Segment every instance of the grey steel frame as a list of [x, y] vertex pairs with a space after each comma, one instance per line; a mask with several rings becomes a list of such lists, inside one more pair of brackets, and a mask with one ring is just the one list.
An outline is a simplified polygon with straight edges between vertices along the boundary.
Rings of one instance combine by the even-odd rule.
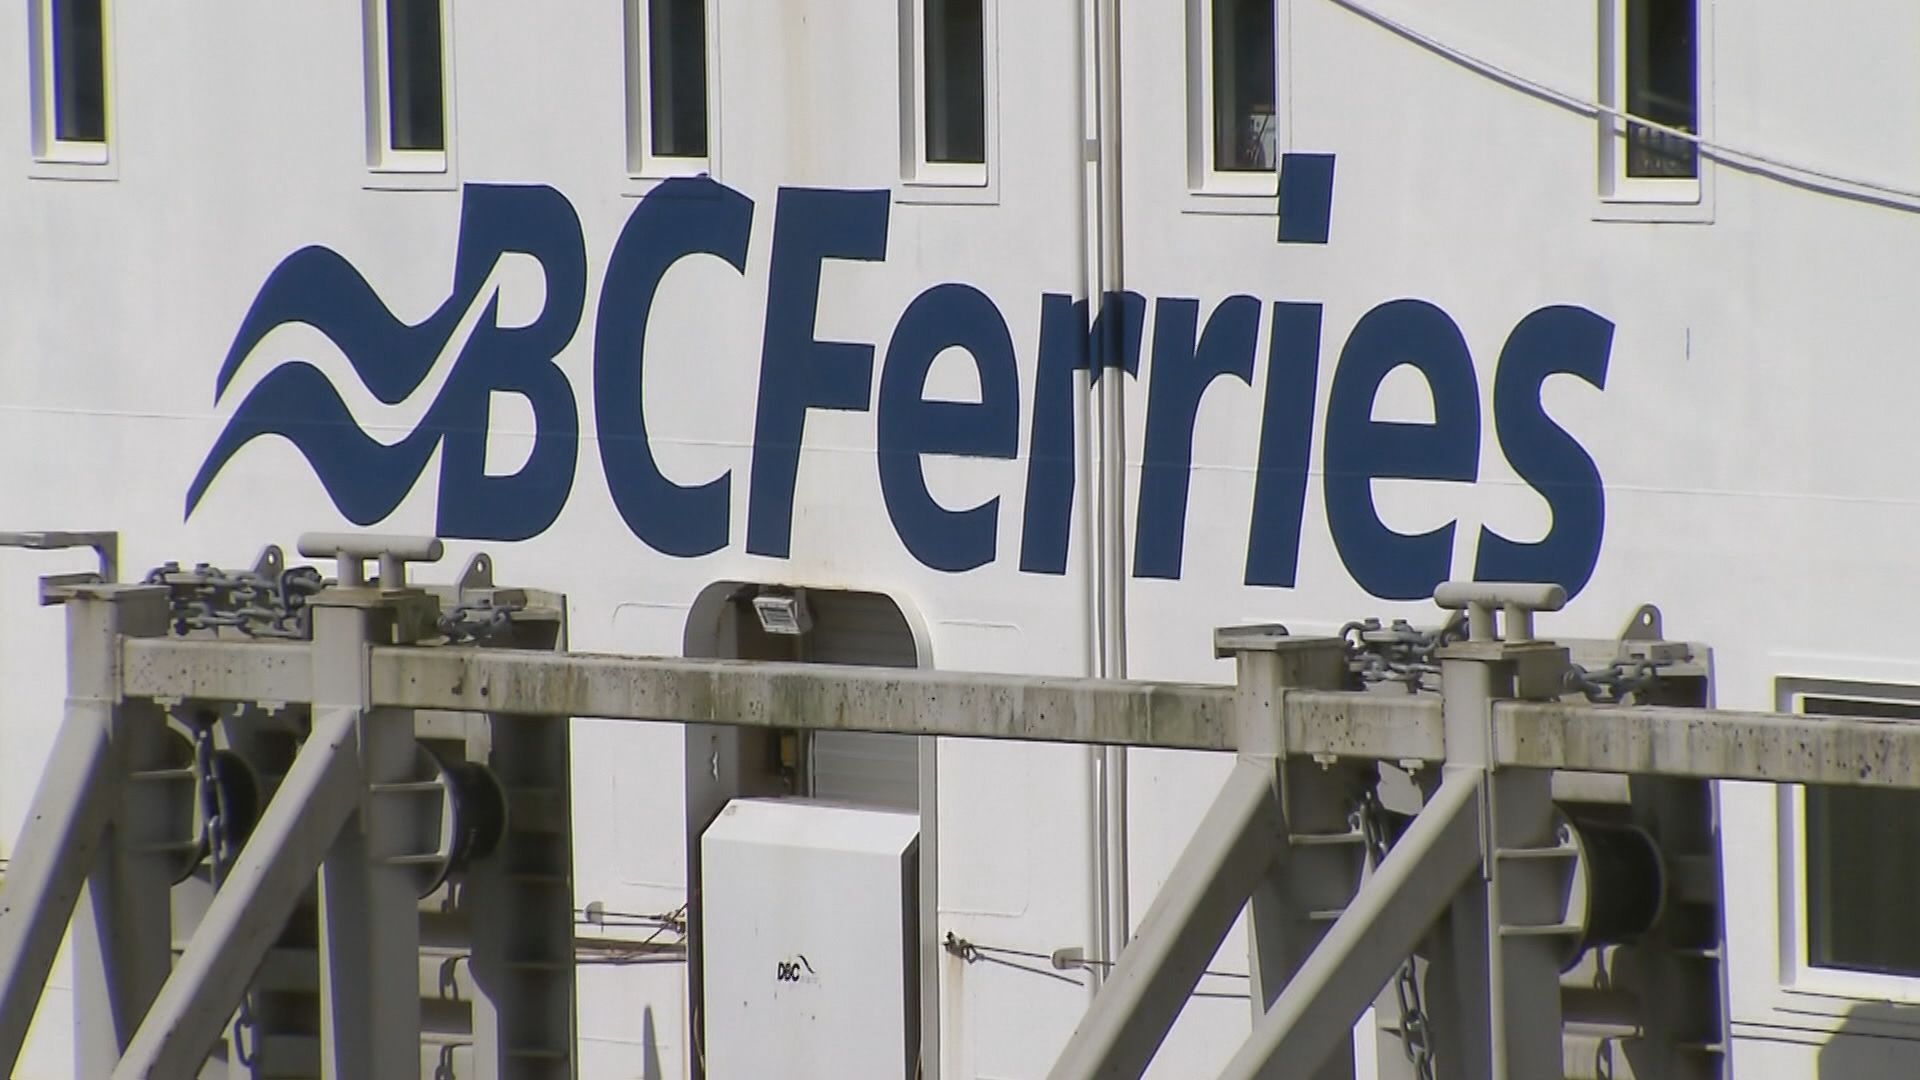
[[[1054, 1068], [1054, 1078], [1136, 1076], [1146, 1067], [1242, 906], [1249, 905], [1254, 1028], [1223, 1076], [1352, 1076], [1347, 1030], [1415, 945], [1440, 925], [1457, 1014], [1451, 1075], [1532, 1080], [1560, 1069], [1558, 884], [1550, 770], [1920, 788], [1920, 724], [1667, 708], [1567, 704], [1558, 699], [1567, 650], [1531, 639], [1532, 613], [1561, 605], [1556, 587], [1445, 586], [1436, 599], [1470, 612], [1471, 639], [1443, 651], [1441, 698], [1348, 691], [1342, 643], [1258, 627], [1220, 632], [1216, 649], [1239, 660], [1235, 688], [805, 665], [637, 658], [374, 644], [392, 612], [377, 599], [322, 602], [312, 644], [167, 639], [164, 595], [154, 587], [61, 583], [70, 618], [68, 712], [0, 896], [0, 1073], [11, 1072], [68, 918], [83, 949], [82, 1013], [112, 1029], [103, 1049], [79, 1061], [83, 1076], [190, 1076], [226, 1022], [298, 893], [320, 874], [324, 891], [326, 1076], [405, 1075], [417, 1064], [413, 896], [383, 859], [401, 828], [383, 815], [376, 794], [411, 741], [411, 710], [818, 728], [1233, 751], [1239, 762]], [[115, 895], [165, 898], [164, 881], [140, 854], [142, 730], [154, 726], [160, 705], [183, 701], [312, 705], [312, 732], [177, 965], [139, 905], [75, 905], [84, 891], [118, 880]], [[1417, 765], [1429, 780], [1425, 806], [1379, 866], [1356, 878], [1356, 841], [1325, 767], [1378, 761]], [[383, 565], [436, 553], [426, 542], [332, 540], [346, 554], [384, 554]]]

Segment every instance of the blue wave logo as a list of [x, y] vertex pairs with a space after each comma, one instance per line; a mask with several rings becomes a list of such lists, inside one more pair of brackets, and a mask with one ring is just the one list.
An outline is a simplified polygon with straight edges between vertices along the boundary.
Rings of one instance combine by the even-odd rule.
[[[745, 476], [733, 451], [701, 439], [704, 478], [686, 483], [663, 472], [657, 451], [673, 439], [648, 423], [647, 371], [694, 379], [736, 376], [734, 360], [670, 334], [671, 347], [647, 349], [648, 327], [663, 315], [694, 326], [742, 316], [733, 306], [658, 310], [664, 278], [684, 259], [711, 259], [747, 278], [756, 202], [707, 176], [666, 180], [635, 203], [611, 249], [598, 292], [590, 359], [596, 442], [608, 496], [633, 536], [664, 555], [693, 559], [730, 547], [736, 506], [744, 500], [746, 555], [790, 558], [808, 418], [822, 412], [871, 413], [875, 473], [887, 518], [906, 551], [931, 570], [961, 574], [999, 560], [1001, 494], [962, 508], [941, 503], [927, 481], [926, 458], [1026, 459], [1019, 571], [1066, 575], [1074, 520], [1076, 397], [1107, 368], [1134, 381], [1147, 401], [1139, 488], [1132, 525], [1133, 577], [1181, 578], [1200, 403], [1216, 380], [1256, 387], [1262, 323], [1269, 324], [1243, 579], [1247, 586], [1294, 587], [1313, 478], [1321, 477], [1326, 532], [1353, 582], [1382, 599], [1422, 599], [1453, 571], [1458, 518], [1421, 534], [1399, 533], [1379, 514], [1373, 480], [1481, 483], [1483, 442], [1545, 503], [1552, 526], [1538, 539], [1510, 539], [1483, 523], [1471, 545], [1477, 580], [1558, 581], [1576, 595], [1592, 575], [1604, 540], [1606, 491], [1593, 457], [1544, 407], [1550, 378], [1606, 389], [1614, 324], [1591, 310], [1561, 303], [1529, 312], [1513, 327], [1493, 364], [1477, 365], [1461, 327], [1442, 309], [1417, 297], [1388, 300], [1366, 311], [1338, 343], [1323, 339], [1323, 302], [1261, 299], [1237, 293], [1205, 311], [1198, 297], [1114, 293], [1092, 301], [1041, 293], [1037, 343], [1024, 365], [1005, 312], [983, 290], [959, 281], [929, 284], [900, 311], [887, 343], [821, 339], [817, 323], [828, 262], [887, 262], [891, 203], [888, 191], [782, 187], [774, 204], [764, 275], [761, 340]], [[581, 224], [571, 202], [549, 186], [465, 187], [451, 285], [439, 307], [415, 323], [393, 312], [356, 268], [332, 249], [308, 246], [282, 260], [256, 295], [218, 373], [215, 396], [229, 418], [188, 491], [190, 517], [237, 454], [262, 435], [284, 439], [303, 454], [341, 514], [363, 527], [390, 517], [439, 456], [436, 533], [451, 538], [515, 542], [547, 531], [570, 498], [580, 445], [577, 396], [556, 359], [580, 331], [588, 279]], [[1326, 242], [1333, 159], [1284, 166], [1281, 238], [1288, 243]], [[1372, 409], [1389, 374], [1411, 366], [1432, 392], [1431, 421], [1375, 421]], [[972, 358], [980, 397], [963, 403], [927, 394], [934, 361], [956, 347]], [[533, 432], [493, 430], [494, 444], [528, 452], [516, 472], [488, 459], [494, 403], [530, 404]], [[540, 309], [526, 318], [509, 303], [530, 260], [544, 277]], [[818, 522], [859, 504], [850, 492], [810, 509]], [[1484, 366], [1492, 374], [1491, 417], [1482, 414]], [[1321, 377], [1321, 356], [1335, 357], [1331, 379]]]
[[[351, 262], [323, 245], [296, 250], [275, 268], [252, 303], [216, 377], [215, 404], [226, 398], [250, 356], [276, 329], [295, 324], [311, 327], [339, 349], [357, 380], [361, 413], [418, 413], [396, 442], [376, 438], [313, 357], [288, 357], [257, 380], [234, 410], [187, 492], [185, 513], [191, 517], [227, 463], [245, 446], [263, 435], [285, 438], [302, 453], [339, 511], [356, 525], [369, 526], [389, 516], [416, 484], [437, 447], [441, 453], [436, 532], [445, 537], [518, 541], [550, 527], [571, 493], [578, 448], [578, 410], [572, 387], [554, 361], [578, 331], [585, 299], [587, 270], [581, 223], [569, 200], [549, 186], [467, 185], [464, 190], [452, 289], [437, 310], [415, 324], [396, 316]], [[532, 453], [514, 474], [488, 475], [485, 471], [490, 402], [495, 393], [518, 394], [531, 403], [535, 424]], [[545, 300], [536, 318], [524, 325], [501, 325], [496, 269], [510, 253], [532, 257], [545, 275]]]

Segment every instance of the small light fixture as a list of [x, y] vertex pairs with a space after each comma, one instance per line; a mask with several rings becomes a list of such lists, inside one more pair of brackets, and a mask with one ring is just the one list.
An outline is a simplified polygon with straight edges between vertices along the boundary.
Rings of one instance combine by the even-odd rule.
[[808, 633], [812, 628], [812, 618], [802, 590], [790, 592], [774, 593], [762, 593], [752, 598], [752, 605], [763, 631], [773, 635], [798, 636]]

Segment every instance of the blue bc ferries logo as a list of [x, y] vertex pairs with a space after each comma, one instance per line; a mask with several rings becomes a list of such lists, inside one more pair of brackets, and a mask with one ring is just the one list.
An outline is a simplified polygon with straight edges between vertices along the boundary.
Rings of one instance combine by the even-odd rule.
[[[254, 438], [280, 435], [301, 450], [341, 514], [363, 526], [391, 515], [440, 449], [437, 532], [446, 537], [512, 541], [539, 535], [554, 523], [571, 493], [580, 436], [575, 391], [554, 361], [581, 326], [588, 275], [580, 218], [565, 197], [547, 186], [466, 186], [452, 288], [443, 305], [417, 325], [395, 317], [354, 266], [325, 246], [297, 250], [274, 270], [251, 306], [218, 374], [216, 396], [225, 396], [245, 358], [277, 327], [306, 323], [337, 345], [368, 394], [386, 406], [427, 401], [421, 420], [393, 443], [362, 430], [340, 392], [314, 364], [297, 359], [276, 365], [246, 393], [194, 479], [185, 504], [190, 516], [228, 461]], [[935, 501], [923, 477], [925, 455], [1016, 459], [1022, 391], [1014, 343], [999, 307], [974, 286], [948, 282], [925, 289], [902, 313], [877, 371], [874, 345], [817, 340], [813, 326], [825, 260], [884, 261], [891, 201], [888, 192], [788, 188], [777, 194], [748, 493], [745, 550], [778, 559], [789, 556], [795, 482], [806, 419], [811, 410], [874, 411], [879, 485], [898, 538], [923, 565], [953, 573], [996, 562], [999, 498], [958, 510]], [[1329, 530], [1349, 574], [1370, 593], [1386, 599], [1423, 599], [1450, 573], [1456, 523], [1416, 535], [1389, 529], [1374, 507], [1373, 479], [1478, 480], [1483, 425], [1475, 366], [1458, 325], [1428, 302], [1401, 298], [1372, 308], [1342, 345], [1327, 397], [1319, 462]], [[594, 323], [592, 390], [601, 463], [618, 510], [636, 538], [668, 556], [699, 557], [730, 545], [731, 471], [690, 486], [665, 477], [654, 462], [642, 396], [646, 331], [661, 280], [683, 258], [711, 255], [745, 274], [755, 202], [708, 178], [669, 180], [636, 205], [608, 261]], [[1492, 425], [1508, 465], [1547, 502], [1553, 525], [1539, 541], [1512, 540], [1484, 526], [1475, 540], [1475, 578], [1558, 582], [1577, 593], [1592, 575], [1604, 527], [1604, 487], [1590, 455], [1544, 411], [1542, 384], [1561, 373], [1604, 389], [1614, 327], [1587, 308], [1556, 305], [1531, 312], [1510, 332], [1494, 370]], [[1135, 577], [1180, 577], [1195, 423], [1202, 395], [1217, 378], [1253, 386], [1262, 302], [1237, 295], [1218, 304], [1202, 326], [1197, 298], [1156, 298], [1134, 545]], [[1104, 297], [1097, 311], [1065, 294], [1042, 295], [1019, 563], [1024, 573], [1065, 573], [1074, 487], [1077, 373], [1138, 376], [1149, 301], [1124, 292]], [[1274, 302], [1245, 570], [1248, 585], [1293, 586], [1310, 475], [1321, 347], [1321, 303]], [[501, 391], [525, 397], [537, 422], [532, 454], [516, 473], [490, 476], [485, 468], [490, 396]], [[545, 274], [545, 305], [531, 324], [502, 326], [497, 292], [475, 313], [497, 264], [511, 253], [536, 259]], [[1433, 420], [1417, 424], [1373, 419], [1374, 398], [1389, 372], [1413, 366], [1432, 390]], [[923, 391], [935, 358], [953, 346], [973, 357], [979, 401], [929, 400]], [[1324, 242], [1328, 171], [1316, 229], [1309, 214], [1308, 242]]]

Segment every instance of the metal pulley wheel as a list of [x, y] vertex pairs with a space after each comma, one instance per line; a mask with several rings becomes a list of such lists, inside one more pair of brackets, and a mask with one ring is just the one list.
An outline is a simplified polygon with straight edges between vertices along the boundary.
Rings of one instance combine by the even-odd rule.
[[1639, 825], [1592, 814], [1564, 812], [1565, 835], [1577, 852], [1569, 921], [1580, 927], [1566, 960], [1569, 969], [1587, 949], [1634, 943], [1657, 926], [1665, 910], [1669, 879], [1664, 856], [1653, 836]]
[[430, 857], [418, 861], [424, 869], [418, 894], [423, 898], [438, 889], [451, 875], [463, 872], [474, 862], [494, 852], [506, 828], [507, 804], [504, 790], [490, 770], [481, 763], [447, 757], [423, 743], [422, 757], [441, 793], [437, 844]]
[[176, 885], [193, 876], [209, 859], [231, 861], [251, 833], [260, 813], [260, 784], [254, 769], [235, 751], [212, 748], [211, 734], [187, 736], [176, 731], [168, 733], [178, 747], [168, 752], [178, 766], [133, 775], [136, 782], [178, 784], [178, 795], [168, 801], [184, 816], [174, 819], [169, 831], [181, 839], [163, 841], [156, 846], [174, 857], [170, 880]]

